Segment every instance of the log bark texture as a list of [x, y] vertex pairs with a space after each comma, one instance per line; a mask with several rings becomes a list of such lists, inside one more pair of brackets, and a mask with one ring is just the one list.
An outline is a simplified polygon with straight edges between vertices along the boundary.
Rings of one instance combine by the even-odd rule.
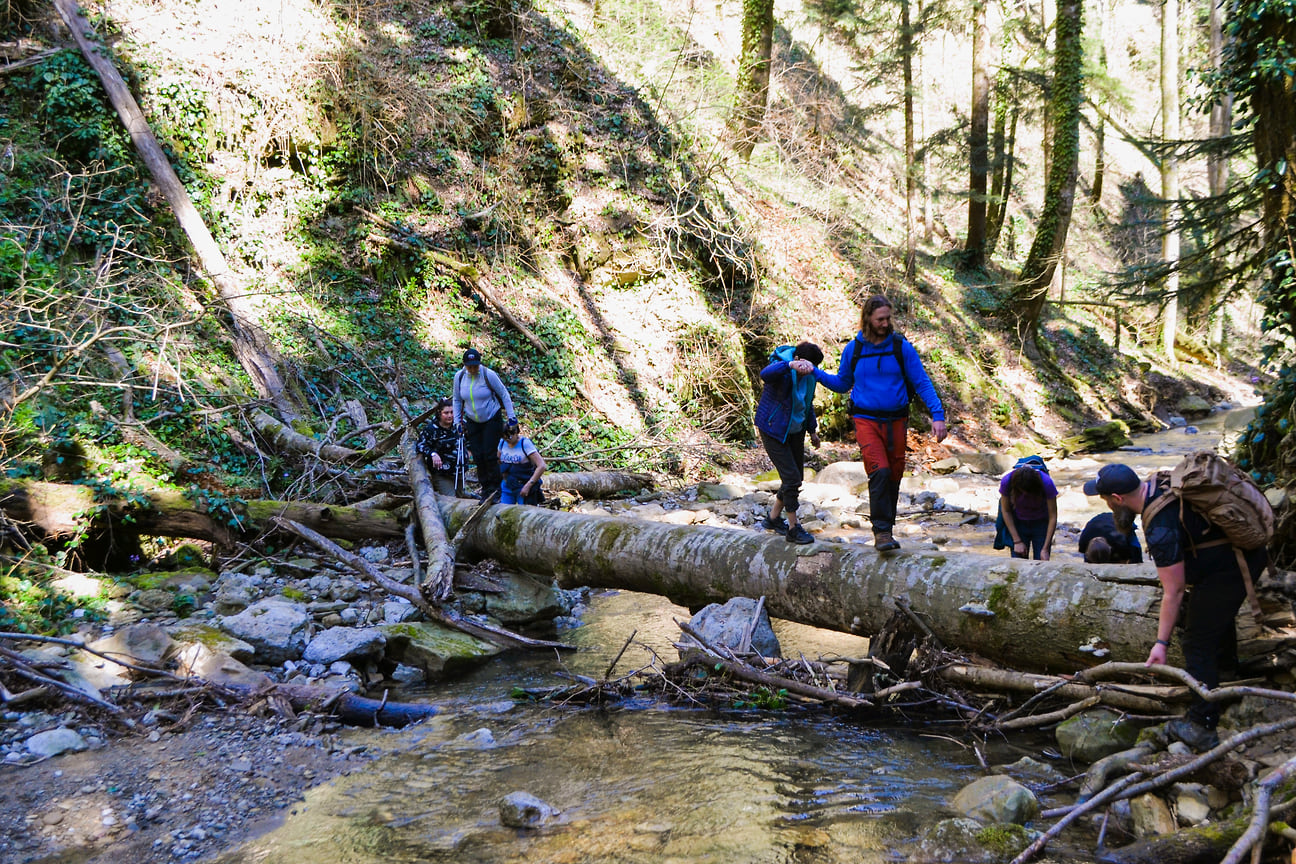
[[[981, 555], [919, 551], [878, 554], [870, 548], [829, 542], [797, 547], [766, 533], [567, 513], [526, 506], [491, 506], [477, 525], [461, 530], [478, 503], [441, 498], [438, 503], [457, 547], [533, 573], [556, 577], [563, 586], [609, 587], [657, 594], [694, 608], [736, 596], [765, 597], [770, 614], [800, 623], [867, 636], [876, 635], [903, 601], [944, 644], [1028, 672], [1075, 672], [1103, 659], [1141, 661], [1154, 638], [1161, 593], [1150, 565], [1131, 567], [1091, 566], [1077, 560], [1051, 562], [1017, 560]], [[222, 514], [211, 514], [176, 491], [146, 494], [147, 507], [110, 502], [105, 506], [118, 531], [227, 541], [269, 530], [273, 515], [298, 521], [326, 536], [353, 539], [401, 539], [405, 523], [392, 512], [294, 502], [254, 501], [236, 507], [237, 526]], [[46, 535], [69, 535], [81, 529], [77, 515], [98, 507], [89, 488], [0, 478], [0, 509], [11, 519], [33, 525]], [[1245, 658], [1255, 649], [1244, 639], [1238, 649]], [[1096, 659], [1093, 648], [1108, 652]]]
[[[1154, 639], [1160, 593], [1147, 566], [1148, 584], [1126, 584], [1102, 581], [1102, 567], [1075, 562], [1021, 561], [981, 555], [905, 552], [878, 555], [871, 548], [825, 543], [799, 547], [763, 533], [556, 512], [530, 507], [494, 507], [464, 539], [465, 547], [509, 565], [552, 576], [568, 587], [584, 585], [654, 593], [693, 608], [735, 596], [765, 597], [770, 614], [809, 625], [868, 636], [877, 633], [891, 616], [897, 599], [905, 600], [944, 643], [1026, 671], [1069, 671], [1094, 665], [1094, 655], [1080, 649], [1099, 642], [1116, 658], [1141, 659]], [[472, 510], [468, 504], [444, 502], [451, 526], [456, 525]], [[978, 606], [993, 612], [993, 617], [981, 617]]]
[[[230, 514], [204, 512], [204, 508], [177, 491], [163, 490], [143, 494], [142, 499], [147, 505], [106, 502], [106, 515], [120, 526], [138, 534], [195, 538], [226, 544], [240, 538], [254, 536], [272, 528], [271, 517], [280, 516], [306, 525], [324, 536], [353, 540], [378, 540], [403, 537], [403, 522], [393, 513], [383, 510], [287, 501], [255, 500], [241, 504], [230, 501]], [[69, 537], [85, 527], [85, 514], [93, 513], [97, 505], [90, 487], [0, 478], [0, 510], [11, 520], [32, 525], [43, 537]], [[129, 526], [120, 521], [129, 514]]]
[[617, 471], [596, 471], [594, 472], [553, 472], [544, 474], [543, 485], [547, 491], [568, 491], [576, 493], [585, 498], [604, 498], [627, 492], [636, 492], [642, 489], [650, 489], [656, 484], [651, 474], [644, 473]]
[[436, 493], [429, 473], [420, 454], [415, 450], [414, 430], [407, 430], [400, 445], [414, 497], [416, 511], [428, 557], [427, 576], [422, 588], [424, 595], [436, 601], [444, 600], [452, 591], [455, 557], [455, 551], [449, 540]]

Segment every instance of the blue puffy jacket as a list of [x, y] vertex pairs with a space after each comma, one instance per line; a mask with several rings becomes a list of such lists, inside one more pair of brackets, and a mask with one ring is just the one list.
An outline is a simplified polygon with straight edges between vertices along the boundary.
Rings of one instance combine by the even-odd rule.
[[786, 441], [793, 414], [794, 400], [799, 397], [802, 401], [804, 416], [802, 427], [809, 432], [815, 432], [817, 425], [813, 404], [816, 383], [814, 375], [799, 376], [789, 367], [796, 347], [788, 345], [777, 348], [771, 356], [772, 362], [760, 372], [764, 386], [755, 414], [755, 424], [759, 430], [781, 441]]

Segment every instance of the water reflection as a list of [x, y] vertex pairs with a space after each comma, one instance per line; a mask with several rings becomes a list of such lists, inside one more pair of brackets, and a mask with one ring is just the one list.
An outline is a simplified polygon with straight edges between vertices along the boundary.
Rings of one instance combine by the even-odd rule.
[[[683, 711], [588, 712], [542, 717], [529, 707], [489, 722], [496, 744], [484, 747], [461, 744], [455, 736], [474, 724], [458, 722], [432, 724], [401, 753], [376, 764], [362, 776], [352, 776], [310, 793], [306, 806], [274, 832], [219, 860], [232, 862], [433, 862], [698, 862], [881, 861], [922, 822], [941, 812], [956, 780], [976, 770], [968, 754], [951, 744], [820, 720], [723, 717]], [[500, 827], [498, 799], [518, 789], [530, 792], [564, 811], [561, 824], [534, 833]]]
[[[557, 661], [551, 657], [510, 658], [428, 696], [453, 706], [454, 712], [400, 733], [351, 732], [352, 744], [383, 736], [382, 746], [399, 752], [308, 794], [306, 801], [275, 830], [217, 859], [225, 864], [367, 864], [381, 862], [752, 862], [865, 862], [894, 860], [892, 849], [912, 838], [918, 827], [942, 816], [955, 790], [980, 774], [972, 754], [951, 740], [921, 737], [910, 730], [883, 730], [795, 710], [779, 713], [686, 710], [650, 703], [629, 709], [557, 711], [506, 701], [514, 683], [552, 684]], [[594, 598], [585, 626], [564, 636], [582, 648], [561, 660], [572, 673], [601, 676], [631, 631], [665, 659], [674, 659], [675, 620], [688, 612], [657, 597], [614, 592]], [[562, 810], [562, 823], [533, 833], [500, 826], [498, 801], [513, 791], [528, 791]], [[779, 621], [780, 637], [787, 655], [863, 654], [866, 641]], [[621, 673], [646, 664], [652, 653], [634, 645], [617, 665]]]

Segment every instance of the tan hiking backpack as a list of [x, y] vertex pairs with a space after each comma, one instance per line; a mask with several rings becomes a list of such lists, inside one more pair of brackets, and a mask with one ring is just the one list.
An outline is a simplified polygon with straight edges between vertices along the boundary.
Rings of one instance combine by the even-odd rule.
[[1274, 536], [1275, 516], [1270, 504], [1252, 478], [1212, 451], [1195, 451], [1170, 470], [1155, 472], [1153, 483], [1164, 492], [1143, 509], [1142, 520], [1144, 525], [1173, 501], [1179, 501], [1181, 524], [1185, 505], [1190, 506], [1201, 516], [1225, 533], [1227, 539], [1194, 545], [1193, 550], [1226, 544], [1233, 545], [1246, 587], [1248, 598], [1257, 623], [1261, 624], [1261, 611], [1244, 553], [1267, 546]]

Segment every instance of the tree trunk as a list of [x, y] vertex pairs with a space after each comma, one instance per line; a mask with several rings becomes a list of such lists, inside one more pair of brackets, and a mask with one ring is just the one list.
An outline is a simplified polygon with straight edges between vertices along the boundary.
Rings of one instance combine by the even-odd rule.
[[[931, 243], [934, 235], [934, 212], [929, 174], [929, 160], [924, 156], [919, 157], [916, 152], [914, 157], [919, 158], [918, 172], [920, 199], [920, 208], [924, 242]], [[928, 81], [925, 75], [925, 49], [920, 41], [916, 46], [917, 78], [917, 139], [926, 141], [926, 131], [928, 127]], [[925, 20], [923, 1], [919, 0], [919, 20]]]
[[906, 280], [913, 277], [916, 264], [916, 228], [914, 210], [915, 185], [914, 96], [913, 67], [914, 43], [909, 0], [900, 0], [901, 14], [900, 48], [903, 70], [903, 103], [904, 121], [906, 226], [905, 231], [905, 248], [904, 269]]
[[325, 443], [304, 435], [258, 408], [247, 415], [252, 426], [279, 452], [292, 452], [313, 455], [321, 459], [333, 462], [353, 462], [363, 460], [366, 455], [364, 451], [359, 451], [339, 445]]
[[[1180, 240], [1178, 220], [1178, 204], [1180, 189], [1177, 153], [1172, 150], [1166, 154], [1161, 164], [1161, 180], [1163, 209], [1162, 260], [1168, 269], [1164, 286], [1166, 299], [1162, 324], [1162, 349], [1168, 365], [1172, 367], [1177, 365], [1174, 347], [1178, 310]], [[1163, 139], [1167, 146], [1176, 148], [1180, 137], [1178, 63], [1178, 28], [1179, 6], [1178, 0], [1163, 0], [1163, 11], [1161, 51], [1161, 95], [1162, 99]]]
[[[1232, 93], [1224, 89], [1219, 100], [1212, 104], [1209, 125], [1209, 136], [1219, 142], [1230, 136], [1232, 119]], [[1208, 154], [1207, 171], [1210, 195], [1215, 198], [1224, 195], [1228, 188], [1229, 165], [1229, 154], [1221, 148]], [[1221, 71], [1224, 45], [1221, 12], [1222, 3], [1209, 0], [1209, 64], [1214, 70]]]
[[[1094, 665], [1093, 655], [1079, 649], [1095, 639], [1105, 642], [1114, 658], [1143, 658], [1155, 632], [1160, 593], [1151, 567], [1138, 568], [1148, 584], [1106, 583], [1099, 576], [1115, 568], [1091, 567], [1079, 562], [1033, 562], [978, 555], [952, 555], [920, 552], [879, 555], [870, 549], [826, 542], [800, 548], [760, 533], [556, 512], [530, 507], [494, 507], [464, 541], [466, 547], [507, 565], [558, 578], [562, 585], [616, 588], [662, 595], [683, 606], [696, 607], [738, 596], [765, 597], [770, 614], [805, 624], [867, 636], [878, 633], [894, 612], [894, 598], [904, 598], [944, 643], [1026, 671], [1073, 670]], [[452, 525], [470, 513], [470, 504], [454, 503], [446, 508]]]
[[104, 88], [140, 155], [194, 248], [202, 268], [212, 280], [230, 314], [236, 354], [262, 397], [270, 400], [285, 418], [294, 418], [298, 415], [287, 394], [280, 371], [280, 363], [256, 321], [258, 311], [252, 297], [246, 290], [237, 274], [230, 269], [222, 253], [151, 130], [139, 106], [109, 57], [107, 49], [91, 43], [86, 34], [95, 32], [88, 21], [80, 15], [74, 0], [55, 0], [55, 5], [87, 61], [99, 76]]
[[[1221, 148], [1208, 154], [1207, 163], [1207, 173], [1210, 196], [1220, 201], [1227, 192], [1229, 180], [1229, 154], [1223, 149], [1223, 142], [1231, 135], [1232, 111], [1232, 94], [1226, 88], [1221, 94], [1221, 98], [1210, 107], [1209, 135]], [[1207, 343], [1214, 354], [1216, 366], [1222, 365], [1224, 352], [1224, 328], [1226, 316], [1225, 299], [1227, 286], [1222, 286], [1214, 292], [1211, 304]], [[1222, 72], [1223, 48], [1223, 32], [1221, 16], [1221, 3], [1209, 0], [1209, 65], [1218, 72]], [[1226, 225], [1216, 229], [1221, 233], [1228, 229]]]
[[[1105, 175], [1105, 137], [1106, 123], [1100, 111], [1096, 125], [1095, 140], [1094, 170], [1090, 199], [1095, 206], [1101, 203]], [[1099, 38], [1098, 42], [1099, 54], [1099, 67], [1102, 74], [1107, 75], [1108, 41], [1111, 29], [1109, 2], [1105, 0], [1098, 0], [1097, 7]], [[1105, 96], [1100, 95], [1097, 100], [1105, 103]]]
[[974, 0], [972, 11], [972, 95], [969, 138], [970, 164], [968, 226], [965, 250], [967, 267], [981, 269], [985, 264], [987, 200], [986, 195], [989, 170], [988, 145], [989, 115], [989, 79], [988, 75], [986, 5], [985, 0]]
[[576, 493], [585, 498], [607, 498], [623, 492], [636, 492], [642, 489], [650, 489], [655, 485], [652, 475], [634, 472], [610, 471], [586, 472], [546, 473], [543, 478], [543, 487], [548, 491], [567, 491]]
[[450, 594], [453, 584], [455, 553], [448, 537], [437, 495], [421, 455], [416, 452], [413, 430], [407, 430], [401, 441], [400, 449], [414, 496], [416, 511], [428, 557], [427, 577], [422, 587], [424, 595], [436, 601], [442, 600]]
[[[1015, 157], [1015, 139], [1020, 108], [1015, 99], [1010, 109], [1005, 105], [1005, 112], [1011, 115], [1006, 134], [999, 138], [995, 146], [995, 163], [994, 188], [992, 192], [988, 215], [986, 253], [987, 257], [992, 256], [997, 248], [998, 242], [1007, 218], [1008, 203], [1012, 190], [1014, 161]], [[1006, 91], [1001, 98], [1005, 103], [1009, 98]], [[1008, 255], [1015, 256], [1015, 249], [1010, 249]], [[999, 126], [998, 116], [995, 125]], [[1003, 89], [1007, 90], [1006, 82]]]
[[[1040, 562], [971, 554], [904, 552], [879, 555], [870, 548], [830, 543], [799, 547], [763, 533], [559, 512], [529, 506], [492, 506], [477, 524], [464, 529], [478, 502], [441, 499], [441, 510], [462, 548], [536, 574], [555, 577], [565, 586], [607, 587], [658, 594], [692, 608], [738, 596], [762, 597], [771, 615], [809, 625], [867, 636], [880, 632], [894, 612], [896, 600], [904, 600], [944, 644], [1027, 672], [1074, 671], [1094, 665], [1096, 648], [1116, 659], [1141, 660], [1155, 637], [1160, 595], [1152, 566], [1125, 567], [1089, 566], [1080, 561]], [[254, 501], [238, 506], [238, 527], [224, 526], [179, 492], [146, 495], [150, 508], [105, 502], [117, 532], [217, 540], [259, 535], [275, 527], [272, 516], [303, 523], [323, 535], [358, 540], [400, 539], [404, 523], [392, 512], [279, 501]], [[76, 515], [96, 507], [88, 487], [0, 479], [0, 508], [9, 519], [34, 525], [47, 536], [70, 536], [79, 528]], [[1264, 638], [1243, 638], [1238, 648], [1243, 657], [1290, 650], [1290, 639], [1267, 632]], [[1248, 636], [1250, 615], [1240, 615], [1240, 634]]]
[[[136, 534], [196, 538], [228, 546], [235, 540], [256, 537], [272, 527], [269, 520], [276, 515], [302, 523], [323, 535], [347, 540], [379, 540], [403, 537], [403, 522], [394, 514], [384, 510], [272, 500], [241, 501], [209, 495], [201, 505], [178, 491], [162, 490], [143, 494], [134, 502], [110, 501], [101, 503], [119, 535]], [[0, 510], [11, 520], [32, 525], [43, 538], [70, 538], [85, 529], [87, 521], [83, 514], [94, 513], [100, 505], [90, 487], [0, 478]]]
[[774, 19], [774, 0], [742, 0], [742, 47], [736, 86], [735, 125], [738, 136], [735, 149], [744, 160], [749, 158], [758, 137], [758, 131], [763, 120], [768, 98]]
[[1061, 0], [1057, 8], [1055, 66], [1049, 112], [1054, 136], [1044, 200], [1035, 237], [1016, 286], [1010, 298], [1009, 309], [1019, 336], [1024, 342], [1033, 341], [1059, 259], [1065, 246], [1073, 207], [1079, 155], [1079, 126], [1083, 88], [1082, 3], [1078, 0]]

